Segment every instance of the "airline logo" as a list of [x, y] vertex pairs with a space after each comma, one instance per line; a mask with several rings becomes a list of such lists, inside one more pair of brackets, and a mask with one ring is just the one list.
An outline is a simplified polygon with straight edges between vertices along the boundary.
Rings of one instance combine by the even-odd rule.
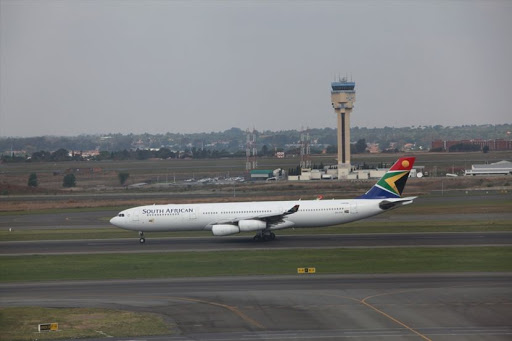
[[145, 215], [155, 215], [159, 214], [172, 215], [178, 215], [182, 213], [190, 213], [194, 212], [194, 208], [168, 208], [164, 209], [162, 208], [158, 208], [156, 209], [143, 209], [142, 212]]
[[402, 192], [405, 185], [405, 181], [401, 179], [407, 179], [409, 171], [403, 171], [397, 173], [395, 172], [391, 173], [387, 173], [377, 184], [378, 187], [391, 193], [395, 195], [400, 196]]
[[415, 158], [400, 158], [390, 169], [379, 181], [376, 186], [384, 190], [393, 195], [400, 197], [402, 193], [406, 183], [409, 173], [412, 168]]
[[413, 166], [416, 157], [406, 157], [404, 158], [400, 158], [378, 182], [365, 194], [359, 197], [359, 199], [371, 199], [394, 198], [400, 198], [408, 178], [409, 173]]

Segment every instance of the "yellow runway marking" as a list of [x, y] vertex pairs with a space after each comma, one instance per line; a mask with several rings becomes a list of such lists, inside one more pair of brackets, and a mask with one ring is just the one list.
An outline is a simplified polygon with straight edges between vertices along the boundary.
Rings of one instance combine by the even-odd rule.
[[404, 323], [388, 314], [368, 303], [367, 300], [368, 300], [375, 297], [381, 296], [398, 293], [403, 293], [401, 292], [394, 292], [390, 293], [384, 293], [367, 297], [359, 301], [362, 303], [362, 304], [372, 309], [377, 312], [409, 330], [424, 339], [429, 341], [433, 341], [431, 339], [417, 331], [411, 327], [410, 327]]
[[[236, 307], [216, 302], [204, 300], [185, 297], [167, 296], [148, 296], [151, 298], [169, 299], [174, 300], [178, 300], [210, 305], [223, 308], [228, 310], [232, 312], [248, 323], [259, 329], [265, 330], [266, 328], [261, 324], [257, 321], [248, 316], [241, 311], [236, 308]], [[133, 297], [133, 295], [119, 295], [122, 296], [126, 296]], [[147, 297], [144, 295], [137, 295], [141, 297]]]
[[239, 310], [235, 307], [215, 302], [198, 299], [183, 297], [165, 297], [167, 298], [179, 300], [192, 302], [206, 304], [223, 308], [228, 310], [232, 312], [237, 315], [245, 321], [254, 326], [260, 329], [265, 329], [265, 327], [255, 320], [251, 318]]
[[360, 303], [373, 310], [386, 317], [396, 323], [402, 326], [425, 340], [432, 341], [431, 339], [412, 328], [401, 321], [395, 318], [381, 310], [368, 303], [367, 300], [377, 297], [382, 296], [419, 290], [423, 289], [411, 289], [407, 290], [399, 291], [383, 293], [366, 297], [360, 300], [356, 298], [346, 296], [338, 295], [326, 295], [336, 297], [347, 299]]

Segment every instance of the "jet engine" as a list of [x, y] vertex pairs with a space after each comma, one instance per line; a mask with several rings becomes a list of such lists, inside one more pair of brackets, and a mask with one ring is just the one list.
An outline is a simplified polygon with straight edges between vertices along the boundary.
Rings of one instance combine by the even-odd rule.
[[214, 236], [224, 236], [239, 233], [240, 231], [239, 227], [235, 225], [227, 224], [221, 224], [217, 225], [213, 225], [211, 230]]
[[238, 222], [239, 230], [242, 232], [254, 231], [261, 230], [265, 229], [267, 227], [267, 223], [265, 221], [257, 220], [253, 220], [255, 219], [251, 220], [241, 220]]

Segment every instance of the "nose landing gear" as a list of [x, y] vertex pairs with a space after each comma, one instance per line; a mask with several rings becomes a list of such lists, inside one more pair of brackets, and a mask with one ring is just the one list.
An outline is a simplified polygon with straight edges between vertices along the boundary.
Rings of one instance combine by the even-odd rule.
[[140, 240], [139, 238], [139, 240], [140, 244], [144, 244], [145, 242], [144, 233], [141, 231], [139, 231]]

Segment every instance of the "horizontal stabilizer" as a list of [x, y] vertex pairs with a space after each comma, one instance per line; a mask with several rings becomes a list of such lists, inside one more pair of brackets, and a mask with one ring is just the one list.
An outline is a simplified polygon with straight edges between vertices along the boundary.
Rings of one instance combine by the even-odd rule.
[[381, 201], [378, 206], [383, 210], [387, 210], [392, 209], [413, 203], [413, 200], [417, 198], [418, 197], [406, 197], [408, 198], [404, 198], [396, 200], [390, 199]]

